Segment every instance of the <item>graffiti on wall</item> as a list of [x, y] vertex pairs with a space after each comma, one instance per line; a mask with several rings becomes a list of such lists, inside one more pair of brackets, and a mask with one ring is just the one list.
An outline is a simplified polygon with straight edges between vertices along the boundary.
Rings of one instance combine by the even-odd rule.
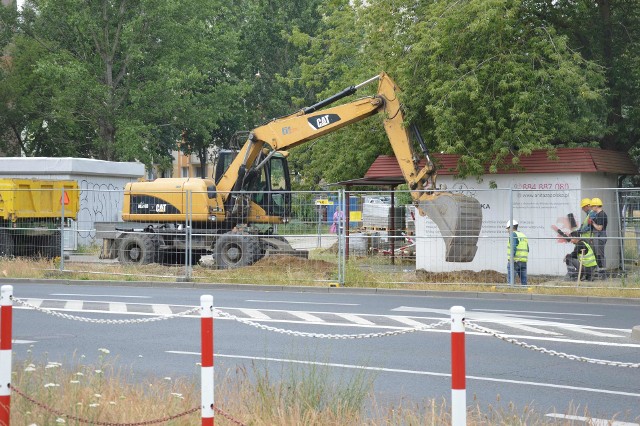
[[80, 189], [80, 210], [78, 216], [78, 237], [85, 243], [91, 243], [95, 238], [95, 222], [114, 222], [119, 220], [119, 214], [122, 207], [124, 185], [120, 186], [111, 183], [92, 181], [85, 179], [78, 181]]

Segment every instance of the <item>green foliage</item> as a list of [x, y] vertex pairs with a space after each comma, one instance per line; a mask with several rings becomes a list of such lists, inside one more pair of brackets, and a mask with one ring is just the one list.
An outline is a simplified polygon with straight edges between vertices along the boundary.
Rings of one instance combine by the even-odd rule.
[[[0, 149], [9, 154], [89, 157], [114, 160], [135, 160], [166, 164], [178, 140], [184, 141], [180, 148], [205, 160], [211, 146], [228, 147], [233, 135], [315, 102], [385, 71], [405, 90], [400, 94], [408, 121], [418, 124], [431, 151], [460, 154], [459, 175], [479, 175], [496, 171], [512, 153], [515, 157], [507, 167], [517, 168], [520, 157], [538, 149], [552, 150], [560, 146], [591, 146], [628, 151], [638, 157], [640, 137], [640, 2], [633, 0], [607, 0], [591, 2], [527, 0], [391, 1], [306, 0], [302, 2], [243, 0], [232, 3], [215, 0], [97, 0], [29, 0], [21, 13], [11, 8], [0, 8], [0, 49], [11, 58], [0, 63]], [[293, 149], [289, 158], [299, 189], [315, 189], [325, 184], [362, 176], [378, 155], [392, 153], [379, 117], [374, 117]], [[375, 84], [360, 89], [357, 96], [374, 93]]]
[[233, 15], [225, 3], [217, 0], [172, 2], [167, 0], [154, 0], [85, 2], [77, 0], [33, 0], [24, 12], [22, 29], [15, 37], [16, 47], [11, 52], [13, 67], [1, 83], [12, 98], [2, 106], [8, 108], [8, 119], [0, 130], [25, 129], [15, 133], [27, 155], [71, 155], [113, 160], [138, 160], [148, 164], [168, 155], [183, 130], [193, 137], [192, 149], [212, 143], [215, 131], [239, 109], [239, 95], [246, 90], [231, 71], [237, 58], [237, 34], [228, 16]]
[[[302, 68], [309, 87], [320, 88], [326, 80], [351, 84], [361, 81], [366, 73], [374, 74], [386, 70], [405, 91], [401, 94], [408, 119], [420, 127], [430, 149], [460, 155], [459, 175], [479, 175], [485, 173], [485, 162], [490, 161], [490, 171], [494, 173], [508, 155], [515, 154], [512, 167], [517, 167], [520, 155], [528, 155], [533, 149], [550, 149], [562, 145], [599, 143], [606, 135], [606, 82], [604, 68], [598, 63], [580, 55], [567, 36], [560, 33], [537, 13], [541, 2], [512, 0], [487, 0], [418, 3], [400, 0], [392, 2], [372, 1], [363, 6], [353, 2], [332, 2], [329, 15], [323, 20], [323, 33], [316, 38]], [[370, 164], [370, 156], [386, 153], [388, 145], [380, 128], [372, 129], [375, 124], [351, 127], [332, 137], [337, 141], [322, 143], [333, 154], [328, 161], [321, 148], [301, 147], [307, 156], [301, 161], [305, 176], [317, 180], [322, 176], [349, 178], [361, 175], [360, 160]]]

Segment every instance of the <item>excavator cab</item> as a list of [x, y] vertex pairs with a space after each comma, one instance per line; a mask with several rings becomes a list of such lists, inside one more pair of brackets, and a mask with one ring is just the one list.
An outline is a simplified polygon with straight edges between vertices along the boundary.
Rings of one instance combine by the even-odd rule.
[[[244, 179], [242, 190], [249, 192], [251, 201], [261, 207], [267, 216], [280, 218], [284, 219], [290, 217], [291, 207], [291, 187], [288, 163], [284, 154], [276, 153], [270, 157], [264, 165], [258, 171], [254, 168], [249, 169]], [[214, 180], [218, 183], [239, 152], [235, 150], [224, 150], [219, 152], [216, 164]], [[259, 157], [256, 163], [260, 163], [263, 158]]]

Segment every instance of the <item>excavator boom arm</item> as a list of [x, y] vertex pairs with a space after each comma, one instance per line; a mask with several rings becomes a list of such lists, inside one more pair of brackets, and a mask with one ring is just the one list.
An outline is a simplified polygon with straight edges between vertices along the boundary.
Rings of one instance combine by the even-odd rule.
[[[421, 215], [427, 215], [436, 223], [445, 241], [447, 261], [466, 262], [473, 260], [477, 249], [476, 245], [483, 216], [478, 201], [470, 197], [436, 190], [436, 170], [424, 147], [422, 152], [427, 164], [421, 168], [409, 136], [398, 96], [399, 88], [385, 72], [356, 86], [352, 86], [324, 100], [290, 115], [276, 119], [256, 128], [251, 132], [247, 141], [217, 184], [218, 191], [227, 194], [242, 190], [244, 178], [267, 145], [271, 152], [287, 150], [379, 113], [384, 113], [384, 127], [404, 178]], [[376, 95], [364, 97], [341, 105], [323, 108], [356, 92], [358, 88], [378, 80], [378, 89]]]

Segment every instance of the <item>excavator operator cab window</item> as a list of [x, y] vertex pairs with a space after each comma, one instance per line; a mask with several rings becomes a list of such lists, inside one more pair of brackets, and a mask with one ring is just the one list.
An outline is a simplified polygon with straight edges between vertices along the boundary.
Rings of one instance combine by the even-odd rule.
[[289, 216], [291, 201], [291, 189], [288, 165], [285, 157], [280, 155], [274, 155], [270, 160], [269, 168], [271, 193], [270, 194], [271, 201], [269, 204], [270, 209], [269, 213], [273, 215], [285, 217]]
[[218, 158], [216, 162], [214, 174], [214, 181], [218, 184], [221, 178], [224, 174], [237, 155], [237, 151], [227, 150], [223, 150], [218, 153]]

